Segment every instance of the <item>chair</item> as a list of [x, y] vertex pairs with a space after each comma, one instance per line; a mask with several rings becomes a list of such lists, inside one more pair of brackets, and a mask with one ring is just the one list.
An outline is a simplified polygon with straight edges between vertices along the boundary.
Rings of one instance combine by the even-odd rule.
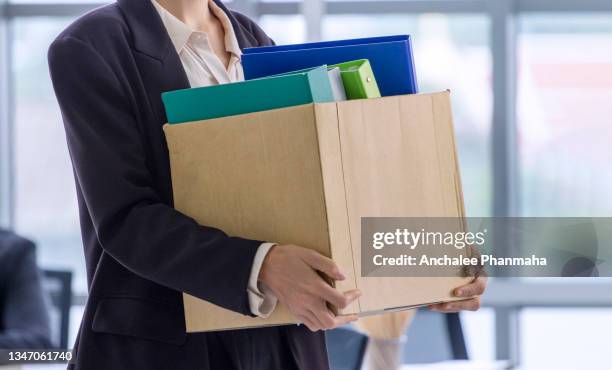
[[72, 304], [72, 271], [65, 271], [43, 270], [43, 285], [49, 297], [51, 305], [56, 310], [55, 315], [51, 315], [52, 333], [56, 339], [56, 344], [62, 349], [68, 349], [69, 328], [70, 320], [70, 311]]
[[360, 370], [362, 366], [364, 356], [368, 341], [368, 337], [354, 330], [348, 326], [332, 330], [326, 332], [327, 348], [330, 365], [331, 370]]
[[445, 314], [430, 311], [427, 309], [421, 309], [417, 313], [408, 330], [404, 348], [403, 363], [409, 364], [430, 363], [453, 360], [467, 360], [468, 356], [467, 349], [463, 332], [460, 317], [458, 313]]
[[[468, 360], [468, 355], [459, 313], [444, 314], [430, 311], [426, 309], [422, 309], [417, 312], [406, 334], [406, 341], [404, 346], [402, 362], [406, 364], [419, 364], [453, 360]], [[328, 354], [331, 370], [359, 370], [362, 366], [369, 339], [364, 335], [348, 327], [344, 327], [326, 332]]]

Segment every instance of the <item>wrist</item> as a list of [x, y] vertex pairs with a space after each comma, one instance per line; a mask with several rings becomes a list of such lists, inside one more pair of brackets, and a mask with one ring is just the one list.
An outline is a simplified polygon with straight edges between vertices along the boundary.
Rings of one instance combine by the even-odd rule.
[[262, 283], [269, 286], [267, 282], [269, 278], [269, 274], [272, 257], [275, 252], [277, 245], [273, 245], [269, 250], [264, 259], [262, 263], [260, 271], [257, 280], [258, 283]]

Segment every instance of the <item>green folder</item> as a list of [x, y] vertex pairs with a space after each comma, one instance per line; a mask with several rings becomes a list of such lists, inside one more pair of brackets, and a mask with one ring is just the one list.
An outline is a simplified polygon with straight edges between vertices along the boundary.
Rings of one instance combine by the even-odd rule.
[[372, 69], [369, 60], [364, 59], [328, 66], [328, 68], [340, 68], [342, 78], [346, 94], [349, 100], [360, 99], [379, 98], [381, 95]]
[[179, 90], [163, 93], [162, 98], [166, 111], [169, 125], [262, 111], [313, 103], [333, 102], [334, 98], [327, 71], [327, 65], [312, 70], [285, 75], [206, 87]]
[[[332, 70], [336, 68], [339, 68], [347, 100], [377, 98], [381, 97], [378, 85], [369, 60], [363, 59], [346, 62], [334, 65], [327, 66], [328, 70]], [[300, 70], [276, 75], [273, 76], [283, 76], [311, 71], [315, 68], [308, 68]]]

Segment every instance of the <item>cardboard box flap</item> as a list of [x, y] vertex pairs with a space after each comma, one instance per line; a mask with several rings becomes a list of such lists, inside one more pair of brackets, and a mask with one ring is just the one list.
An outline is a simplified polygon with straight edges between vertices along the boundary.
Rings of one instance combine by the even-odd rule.
[[[336, 281], [334, 286], [342, 292], [357, 289], [357, 273], [349, 228], [345, 178], [343, 174], [343, 166], [338, 119], [338, 106], [335, 102], [330, 104], [319, 104], [315, 106], [316, 123], [326, 207], [331, 256], [347, 277], [344, 281]], [[358, 300], [344, 309], [342, 313], [357, 313], [361, 311]]]
[[164, 127], [170, 151], [175, 207], [201, 224], [222, 229], [229, 235], [238, 235], [245, 238], [290, 244], [297, 244], [314, 249], [325, 255], [330, 255], [327, 233], [327, 219], [324, 199], [313, 104], [296, 107], [177, 125], [168, 125]]

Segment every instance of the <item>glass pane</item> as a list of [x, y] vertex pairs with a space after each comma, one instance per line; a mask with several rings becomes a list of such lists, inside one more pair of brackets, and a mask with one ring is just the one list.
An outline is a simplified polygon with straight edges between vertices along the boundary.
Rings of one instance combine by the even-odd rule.
[[470, 360], [478, 362], [490, 362], [495, 360], [495, 311], [491, 308], [483, 308], [476, 312], [461, 312], [461, 319], [462, 327]]
[[612, 172], [609, 168], [609, 161], [612, 156], [612, 126], [609, 121], [612, 114], [612, 37], [612, 14], [558, 15], [529, 15], [521, 18], [518, 49], [519, 53], [519, 80], [518, 103], [521, 201], [522, 213], [527, 216], [612, 216], [612, 198], [608, 195], [612, 184]]
[[282, 44], [301, 43], [306, 41], [306, 32], [304, 18], [300, 15], [281, 16], [275, 15], [267, 15], [260, 17], [259, 24], [272, 39], [278, 44]]
[[323, 36], [326, 40], [396, 34], [409, 34], [413, 37], [415, 61], [420, 90], [424, 92], [438, 91], [448, 89], [452, 91], [453, 106], [466, 207], [468, 214], [472, 216], [490, 216], [491, 201], [490, 158], [490, 132], [492, 108], [491, 71], [491, 59], [488, 45], [489, 23], [487, 17], [478, 15], [455, 15], [426, 14], [422, 15], [379, 15], [375, 16], [343, 15], [326, 16], [323, 22]]
[[82, 292], [86, 291], [85, 267], [79, 228], [75, 187], [61, 116], [52, 88], [48, 72], [46, 53], [50, 42], [71, 20], [63, 18], [30, 18], [14, 20], [14, 49], [13, 62], [16, 92], [15, 132], [16, 142], [16, 230], [37, 242], [39, 262], [45, 268], [73, 270], [76, 274], [73, 289]]
[[520, 336], [522, 361], [521, 370], [538, 370], [542, 369], [573, 370], [578, 369], [601, 370], [608, 369], [610, 364], [610, 334], [612, 330], [612, 309], [552, 309], [524, 309], [520, 315], [520, 322], [521, 332]]

